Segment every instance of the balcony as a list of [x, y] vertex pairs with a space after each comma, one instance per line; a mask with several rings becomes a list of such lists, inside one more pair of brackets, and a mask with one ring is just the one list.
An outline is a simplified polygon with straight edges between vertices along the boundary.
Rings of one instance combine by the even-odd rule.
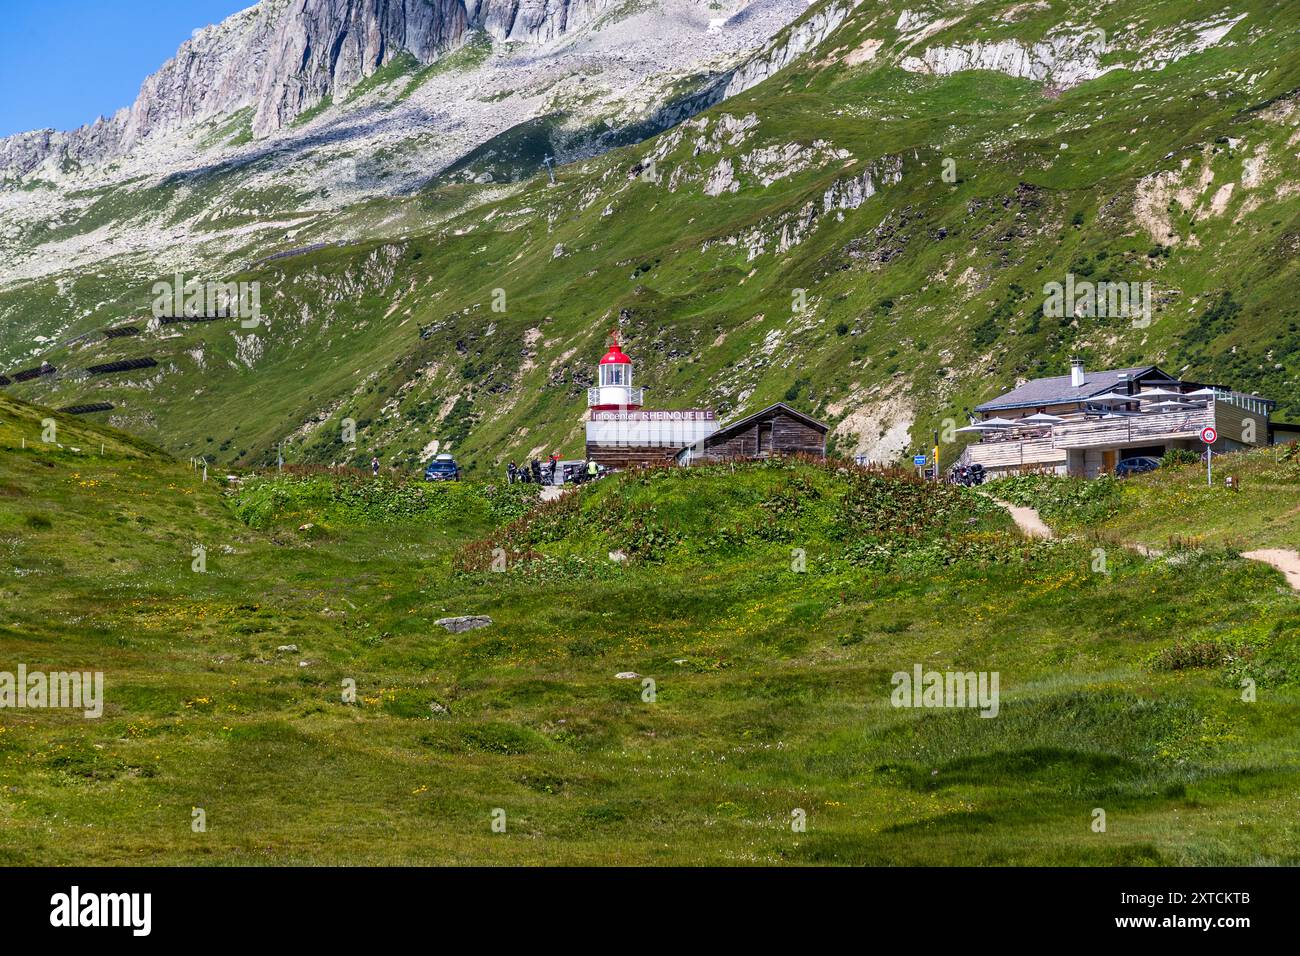
[[1145, 414], [1117, 419], [1100, 419], [1091, 421], [1063, 423], [1052, 427], [1052, 442], [1056, 448], [1095, 448], [1149, 443], [1164, 440], [1198, 437], [1203, 427], [1214, 425], [1215, 417], [1211, 408], [1165, 413]]
[[969, 445], [963, 451], [959, 464], [979, 464], [987, 468], [1027, 467], [1046, 468], [1067, 464], [1067, 451], [1054, 447], [1051, 438], [1029, 438], [1031, 439], [996, 441], [984, 441]]
[[588, 406], [606, 405], [638, 407], [643, 405], [644, 388], [618, 385], [588, 387]]
[[1205, 426], [1216, 425], [1215, 409], [1209, 408], [1067, 422], [1035, 429], [1018, 429], [1013, 433], [994, 433], [965, 448], [959, 460], [963, 464], [980, 464], [988, 468], [1049, 468], [1066, 465], [1069, 450], [1110, 449], [1182, 439], [1197, 439]]

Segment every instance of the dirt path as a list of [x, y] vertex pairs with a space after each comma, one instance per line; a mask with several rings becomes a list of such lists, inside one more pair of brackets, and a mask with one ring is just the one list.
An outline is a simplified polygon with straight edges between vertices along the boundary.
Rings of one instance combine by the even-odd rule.
[[1249, 552], [1243, 552], [1241, 556], [1248, 559], [1260, 561], [1270, 564], [1282, 572], [1293, 589], [1300, 591], [1300, 554], [1295, 551], [1282, 549], [1262, 549]]
[[[1261, 549], [1240, 554], [1243, 558], [1264, 562], [1280, 570], [1292, 588], [1300, 592], [1300, 552], [1283, 549]], [[1056, 537], [1050, 528], [1044, 523], [1036, 510], [1028, 507], [1017, 506], [997, 498], [992, 498], [996, 503], [1008, 510], [1016, 524], [1027, 537], [1049, 539]], [[1164, 552], [1138, 543], [1127, 543], [1123, 545], [1149, 558], [1160, 557]]]
[[563, 495], [567, 489], [566, 486], [560, 486], [546, 485], [541, 490], [540, 495], [541, 501], [548, 501], [557, 499]]
[[996, 503], [1007, 509], [1016, 524], [1026, 536], [1033, 538], [1053, 539], [1055, 536], [1051, 529], [1043, 522], [1036, 510], [1032, 508], [1014, 505], [1000, 499], [992, 498]]

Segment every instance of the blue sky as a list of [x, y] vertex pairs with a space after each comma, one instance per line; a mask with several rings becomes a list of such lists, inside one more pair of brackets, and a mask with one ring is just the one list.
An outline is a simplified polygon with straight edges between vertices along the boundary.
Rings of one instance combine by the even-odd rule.
[[197, 28], [220, 21], [235, 12], [253, 5], [256, 0], [0, 0], [0, 115], [0, 137], [37, 128], [72, 129], [132, 103], [144, 78], [162, 65]]

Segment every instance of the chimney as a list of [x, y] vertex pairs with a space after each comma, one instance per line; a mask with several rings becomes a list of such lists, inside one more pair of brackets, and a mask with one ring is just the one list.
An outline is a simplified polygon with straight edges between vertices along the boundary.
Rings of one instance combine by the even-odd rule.
[[1081, 386], [1085, 383], [1084, 364], [1082, 359], [1077, 357], [1070, 360], [1071, 370], [1071, 386], [1076, 388]]

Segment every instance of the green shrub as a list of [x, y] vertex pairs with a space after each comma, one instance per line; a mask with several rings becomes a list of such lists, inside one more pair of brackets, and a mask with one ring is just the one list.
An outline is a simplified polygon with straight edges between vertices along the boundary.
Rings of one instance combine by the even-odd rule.
[[1246, 644], [1226, 658], [1225, 682], [1234, 687], [1240, 687], [1243, 680], [1249, 679], [1262, 688], [1300, 684], [1300, 619], [1290, 618], [1275, 622], [1266, 637], [1257, 643]]
[[347, 474], [278, 474], [245, 480], [234, 494], [234, 509], [239, 518], [252, 527], [266, 528], [283, 523], [381, 524], [402, 522], [443, 521], [464, 517], [503, 522], [520, 517], [536, 503], [537, 485], [483, 486], [467, 482], [427, 482]]
[[1178, 448], [1171, 448], [1164, 453], [1160, 460], [1162, 467], [1168, 468], [1197, 463], [1200, 459], [1199, 455], [1190, 449]]
[[1213, 640], [1200, 640], [1188, 642], [1179, 641], [1161, 651], [1151, 660], [1149, 665], [1152, 670], [1175, 671], [1192, 668], [1216, 667], [1225, 663], [1229, 656], [1229, 651]]
[[1087, 479], [1047, 474], [1024, 474], [998, 479], [988, 487], [997, 497], [1016, 505], [1035, 508], [1046, 519], [1068, 524], [1090, 524], [1104, 521], [1118, 514], [1123, 491], [1120, 480], [1111, 475], [1102, 475], [1094, 479]]
[[634, 561], [692, 561], [704, 555], [723, 557], [750, 553], [777, 568], [788, 565], [791, 545], [821, 556], [816, 569], [823, 572], [842, 564], [903, 569], [940, 567], [953, 561], [1007, 559], [1021, 542], [980, 528], [986, 517], [1005, 523], [1005, 512], [988, 498], [967, 489], [918, 481], [914, 477], [831, 462], [785, 458], [751, 462], [640, 469], [617, 475], [533, 508], [489, 538], [463, 545], [452, 562], [456, 573], [477, 574], [493, 570], [493, 556], [505, 555], [506, 573], [529, 576], [544, 571], [572, 578], [616, 575], [621, 567], [607, 557], [618, 550]]

